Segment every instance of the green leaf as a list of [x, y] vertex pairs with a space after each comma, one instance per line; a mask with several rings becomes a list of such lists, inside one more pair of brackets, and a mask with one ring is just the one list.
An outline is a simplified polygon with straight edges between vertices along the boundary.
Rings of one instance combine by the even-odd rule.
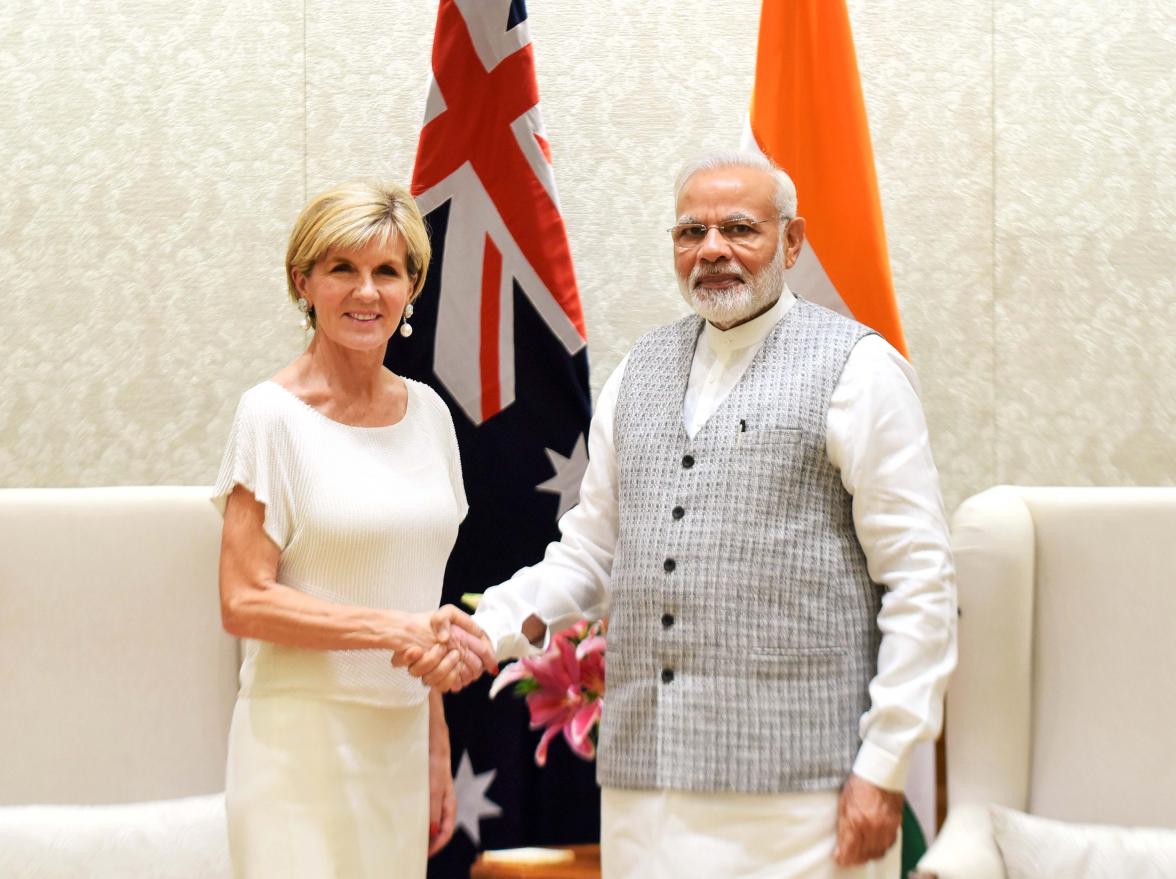
[[523, 678], [514, 684], [514, 692], [516, 696], [524, 697], [540, 689], [539, 683], [533, 678]]

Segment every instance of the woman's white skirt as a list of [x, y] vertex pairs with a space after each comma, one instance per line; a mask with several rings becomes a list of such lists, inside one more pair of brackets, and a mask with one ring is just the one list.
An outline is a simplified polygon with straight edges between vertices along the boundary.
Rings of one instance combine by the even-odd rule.
[[428, 835], [428, 702], [410, 708], [391, 708], [300, 696], [273, 695], [261, 697], [238, 697], [229, 739], [226, 791], [230, 849], [235, 877], [239, 879], [353, 877], [425, 877]]

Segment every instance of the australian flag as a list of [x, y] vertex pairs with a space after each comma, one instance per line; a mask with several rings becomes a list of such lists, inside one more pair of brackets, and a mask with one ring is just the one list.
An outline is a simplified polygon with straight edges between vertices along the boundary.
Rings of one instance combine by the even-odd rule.
[[[397, 373], [430, 383], [449, 405], [456, 427], [470, 509], [447, 569], [443, 601], [458, 604], [463, 593], [480, 592], [540, 559], [547, 543], [558, 536], [556, 520], [577, 501], [579, 482], [586, 464], [586, 437], [590, 416], [586, 339], [582, 312], [541, 114], [524, 0], [440, 0], [432, 56], [433, 73], [411, 186], [430, 231], [434, 259], [412, 321], [414, 335], [390, 344], [386, 364]], [[458, 802], [458, 829], [451, 844], [430, 862], [430, 879], [463, 879], [481, 849], [596, 841], [599, 835], [599, 796], [593, 768], [556, 744], [543, 770], [533, 764], [539, 734], [529, 731], [526, 703], [505, 693], [491, 702], [485, 679], [446, 700]]]

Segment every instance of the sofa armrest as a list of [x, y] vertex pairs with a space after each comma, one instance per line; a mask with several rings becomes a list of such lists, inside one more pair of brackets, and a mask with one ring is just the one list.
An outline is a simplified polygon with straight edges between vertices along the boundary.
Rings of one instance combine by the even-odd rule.
[[962, 804], [950, 810], [943, 827], [934, 843], [918, 864], [918, 872], [937, 879], [1006, 879], [1004, 864], [993, 835], [990, 815], [986, 805], [974, 804]]

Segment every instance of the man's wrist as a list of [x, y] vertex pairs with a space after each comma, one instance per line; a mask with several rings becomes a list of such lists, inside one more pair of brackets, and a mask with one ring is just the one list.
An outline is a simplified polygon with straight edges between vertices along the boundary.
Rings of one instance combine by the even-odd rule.
[[909, 764], [910, 752], [897, 756], [866, 739], [860, 747], [852, 769], [853, 773], [861, 778], [882, 789], [894, 792], [900, 792], [904, 790]]
[[548, 628], [537, 615], [532, 614], [524, 622], [522, 628], [522, 634], [532, 646], [539, 647], [545, 646], [548, 632]]
[[473, 619], [481, 628], [487, 637], [496, 656], [500, 663], [517, 657], [538, 654], [542, 648], [532, 644], [520, 629], [512, 627], [510, 620], [492, 610], [478, 610], [474, 615]]

